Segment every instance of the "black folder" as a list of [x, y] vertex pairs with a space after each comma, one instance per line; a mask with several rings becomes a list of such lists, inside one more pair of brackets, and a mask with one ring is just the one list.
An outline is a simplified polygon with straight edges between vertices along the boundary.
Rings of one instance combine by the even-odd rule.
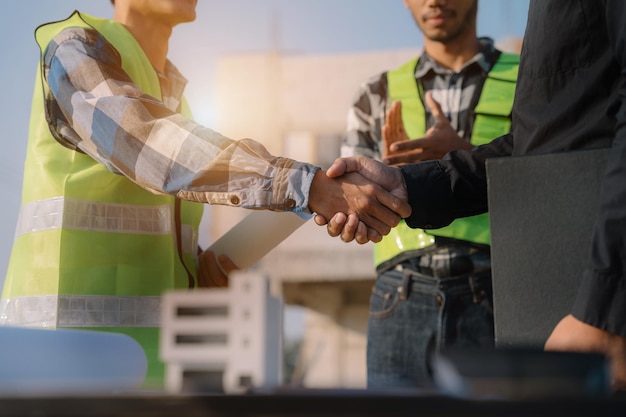
[[609, 148], [542, 155], [491, 159], [487, 161], [488, 197], [490, 217], [496, 347], [513, 348], [522, 347], [541, 348], [560, 319], [570, 312], [582, 275], [590, 254], [592, 229], [597, 209], [600, 186], [607, 160]]

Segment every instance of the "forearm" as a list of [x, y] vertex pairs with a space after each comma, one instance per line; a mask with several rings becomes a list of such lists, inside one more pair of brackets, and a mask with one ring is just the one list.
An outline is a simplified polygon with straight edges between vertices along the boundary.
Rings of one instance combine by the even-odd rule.
[[441, 160], [428, 161], [401, 166], [400, 170], [404, 175], [412, 213], [406, 220], [410, 227], [427, 229], [445, 227], [455, 219], [487, 212], [488, 206], [487, 182], [485, 165], [488, 158], [510, 156], [512, 145], [512, 135], [507, 135], [496, 139], [490, 143], [468, 151], [463, 150], [450, 152]]

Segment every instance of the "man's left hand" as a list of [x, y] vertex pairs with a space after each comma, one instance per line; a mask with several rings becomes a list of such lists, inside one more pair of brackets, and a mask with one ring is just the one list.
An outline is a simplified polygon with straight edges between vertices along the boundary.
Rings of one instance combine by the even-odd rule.
[[395, 102], [388, 114], [382, 132], [386, 150], [383, 154], [383, 161], [390, 165], [398, 165], [436, 159], [441, 159], [444, 155], [453, 150], [462, 149], [470, 150], [474, 147], [467, 141], [460, 137], [443, 112], [440, 105], [434, 99], [431, 92], [427, 92], [425, 96], [426, 105], [430, 108], [435, 124], [426, 132], [425, 137], [409, 140], [402, 126], [401, 113], [401, 107], [399, 102]]
[[206, 250], [199, 255], [198, 282], [198, 287], [205, 288], [228, 287], [229, 283], [229, 274], [239, 269], [227, 255], [221, 255], [216, 259], [215, 255], [212, 251]]
[[557, 351], [595, 352], [604, 354], [611, 360], [612, 380], [614, 390], [626, 390], [626, 338], [603, 330], [587, 324], [577, 319], [573, 315], [568, 315], [559, 322], [548, 339], [545, 345], [545, 350]]

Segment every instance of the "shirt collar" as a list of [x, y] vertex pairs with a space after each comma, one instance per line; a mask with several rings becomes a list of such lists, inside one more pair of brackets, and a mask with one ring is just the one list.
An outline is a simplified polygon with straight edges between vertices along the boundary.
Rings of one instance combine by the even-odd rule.
[[182, 102], [184, 90], [188, 81], [170, 61], [166, 60], [164, 71], [164, 73], [157, 71], [157, 73], [160, 79], [162, 96], [162, 100], [166, 107], [174, 111], [179, 111], [181, 102]]
[[[459, 72], [462, 73], [472, 66], [476, 65], [480, 67], [484, 72], [488, 72], [495, 61], [497, 57], [497, 52], [493, 40], [487, 37], [482, 37], [478, 39], [480, 44], [481, 50], [473, 57], [463, 65]], [[440, 65], [424, 52], [420, 58], [416, 70], [416, 78], [422, 78], [431, 71], [437, 74], [451, 74], [455, 71], [453, 71]]]

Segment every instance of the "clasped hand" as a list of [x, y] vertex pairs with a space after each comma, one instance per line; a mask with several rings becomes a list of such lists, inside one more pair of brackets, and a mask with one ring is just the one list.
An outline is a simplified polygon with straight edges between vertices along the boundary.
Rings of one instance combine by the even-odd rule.
[[338, 158], [326, 172], [319, 171], [314, 179], [309, 196], [311, 210], [316, 213], [315, 222], [319, 225], [327, 225], [329, 236], [340, 236], [343, 241], [348, 242], [355, 240], [361, 245], [369, 241], [378, 242], [390, 232], [391, 228], [397, 226], [401, 219], [409, 216], [411, 212], [404, 177], [398, 169], [366, 157]]
[[[335, 216], [333, 223], [328, 229], [331, 236], [338, 236], [341, 230], [342, 239], [347, 242], [356, 239], [360, 243], [371, 241], [377, 242], [399, 223], [400, 219], [410, 215], [411, 209], [407, 201], [407, 193], [403, 177], [398, 169], [365, 157], [337, 159], [334, 164], [325, 172], [320, 170], [316, 173], [309, 192], [309, 208], [316, 213], [316, 224], [327, 224], [325, 219]], [[228, 287], [230, 274], [239, 269], [225, 254], [217, 258], [212, 251], [206, 250], [199, 254], [198, 287]], [[341, 218], [349, 220], [344, 228]]]

